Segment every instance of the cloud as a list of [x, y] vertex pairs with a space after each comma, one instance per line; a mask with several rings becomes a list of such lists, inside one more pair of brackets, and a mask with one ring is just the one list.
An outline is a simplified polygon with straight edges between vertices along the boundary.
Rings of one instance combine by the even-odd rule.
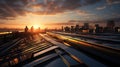
[[98, 10], [102, 10], [106, 8], [106, 6], [103, 6], [95, 8]]
[[102, 6], [95, 8], [98, 10], [102, 10], [106, 8], [108, 4], [109, 5], [118, 4], [120, 3], [120, 0], [106, 0], [107, 5]]
[[24, 15], [25, 13], [24, 7], [26, 3], [27, 5], [26, 0], [1, 0], [0, 3], [0, 19], [6, 19], [8, 17], [15, 17], [20, 15]]
[[61, 7], [61, 9], [70, 10], [72, 10], [80, 7], [80, 5], [81, 7], [80, 0], [73, 0], [75, 1], [71, 0], [66, 0]]
[[44, 24], [47, 25], [74, 25], [76, 23], [72, 22], [71, 23], [67, 22], [62, 22], [60, 23], [56, 23]]
[[[44, 13], [44, 14], [51, 15], [52, 14], [63, 13], [67, 11], [72, 11], [78, 9], [79, 7], [86, 6], [92, 4], [93, 4], [100, 1], [101, 0], [92, 1], [94, 0], [45, 0], [45, 3], [38, 3], [36, 4], [37, 6], [40, 5], [40, 10], [39, 10], [33, 13], [39, 14], [40, 14], [40, 15]], [[34, 6], [36, 5], [31, 5]], [[47, 5], [46, 6], [46, 4], [47, 4]]]
[[[77, 9], [83, 6], [85, 6], [93, 4], [98, 2], [101, 0], [0, 0], [0, 18], [2, 19], [6, 19], [8, 17], [12, 17], [23, 16], [27, 14], [25, 13], [32, 13], [42, 15], [46, 14], [47, 15], [52, 15], [50, 14], [54, 15], [59, 13], [63, 13], [67, 11], [72, 11]], [[81, 14], [83, 14], [82, 11]]]
[[83, 5], [87, 5], [96, 3], [102, 0], [84, 0], [83, 3]]
[[76, 13], [81, 16], [86, 16], [95, 15], [93, 14], [92, 14], [86, 11], [80, 10], [76, 10]]
[[118, 4], [120, 3], [120, 0], [106, 0], [106, 2], [109, 4], [107, 5]]

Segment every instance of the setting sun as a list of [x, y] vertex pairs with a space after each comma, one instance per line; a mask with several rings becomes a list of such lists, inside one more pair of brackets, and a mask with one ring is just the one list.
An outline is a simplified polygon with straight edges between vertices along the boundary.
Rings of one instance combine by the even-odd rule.
[[34, 28], [37, 29], [41, 26], [38, 25], [33, 25]]

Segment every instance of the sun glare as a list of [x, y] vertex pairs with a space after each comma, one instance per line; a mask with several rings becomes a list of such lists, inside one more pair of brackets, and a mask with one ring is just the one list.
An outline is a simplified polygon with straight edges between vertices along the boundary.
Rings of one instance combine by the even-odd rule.
[[37, 29], [41, 26], [38, 25], [33, 25], [34, 28]]

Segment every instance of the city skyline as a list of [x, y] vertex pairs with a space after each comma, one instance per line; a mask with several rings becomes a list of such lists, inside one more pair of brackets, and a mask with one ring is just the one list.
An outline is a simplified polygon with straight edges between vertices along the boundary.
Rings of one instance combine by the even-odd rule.
[[0, 0], [0, 54], [0, 67], [120, 67], [120, 0]]
[[[73, 0], [75, 1], [71, 0], [15, 0], [17, 1], [11, 0], [1, 0], [0, 3], [0, 24], [1, 28], [20, 28], [24, 28], [26, 25], [30, 27], [31, 26], [40, 26], [42, 28], [51, 27], [49, 26], [55, 27], [59, 27], [56, 25], [69, 24], [67, 25], [74, 24], [74, 22], [68, 22], [72, 20], [76, 22], [76, 21], [102, 21], [111, 19], [116, 18], [120, 18], [120, 1], [118, 0]], [[79, 24], [81, 24], [81, 22], [77, 22]], [[87, 22], [90, 23], [91, 25], [91, 22]]]

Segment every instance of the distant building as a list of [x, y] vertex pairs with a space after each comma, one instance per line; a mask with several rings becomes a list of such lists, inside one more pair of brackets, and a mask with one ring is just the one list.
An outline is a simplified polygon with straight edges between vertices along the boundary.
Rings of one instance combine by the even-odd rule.
[[120, 28], [119, 26], [118, 32], [120, 33]]
[[112, 21], [108, 21], [106, 27], [104, 28], [104, 32], [110, 33], [115, 32], [114, 28], [115, 24], [114, 21], [110, 20]]
[[106, 27], [113, 29], [115, 25], [114, 21], [110, 20], [112, 21], [108, 21]]
[[90, 29], [89, 28], [89, 23], [84, 23], [83, 29], [86, 30]]
[[65, 32], [70, 32], [70, 28], [67, 26], [63, 29], [65, 29]]
[[75, 32], [78, 33], [79, 31], [80, 26], [78, 25], [76, 25], [75, 28]]
[[95, 29], [89, 29], [89, 33], [92, 34], [94, 30]]
[[64, 31], [64, 27], [62, 25], [62, 31]]
[[71, 33], [74, 33], [75, 31], [75, 30], [74, 26], [71, 26]]
[[120, 27], [115, 27], [115, 33], [116, 33], [120, 32]]
[[89, 33], [89, 23], [84, 23], [84, 25], [82, 27], [82, 33]]
[[103, 32], [103, 28], [98, 25], [100, 24], [95, 24], [95, 33], [102, 33]]

